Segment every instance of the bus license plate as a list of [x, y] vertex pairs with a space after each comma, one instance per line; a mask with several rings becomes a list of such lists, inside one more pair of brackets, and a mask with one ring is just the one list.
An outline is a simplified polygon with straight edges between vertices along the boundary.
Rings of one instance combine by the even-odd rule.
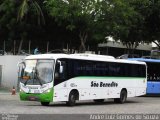
[[37, 98], [32, 96], [30, 96], [29, 99], [31, 101], [37, 101]]
[[34, 93], [40, 93], [40, 90], [34, 90]]

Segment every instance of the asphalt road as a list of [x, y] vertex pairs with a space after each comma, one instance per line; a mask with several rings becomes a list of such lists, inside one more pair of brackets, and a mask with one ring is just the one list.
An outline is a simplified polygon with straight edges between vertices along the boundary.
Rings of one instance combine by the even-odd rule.
[[[118, 104], [114, 103], [112, 99], [107, 100], [103, 103], [96, 103], [92, 101], [81, 101], [76, 104], [76, 106], [72, 107], [66, 106], [66, 104], [62, 102], [55, 103], [51, 103], [50, 106], [43, 106], [38, 102], [29, 101], [25, 102], [19, 100], [19, 96], [17, 95], [11, 95], [8, 93], [0, 93], [0, 114], [2, 114], [2, 117], [0, 117], [1, 118], [4, 116], [12, 114], [14, 115], [21, 114], [30, 115], [31, 119], [31, 120], [37, 118], [37, 114], [42, 116], [39, 118], [44, 118], [47, 120], [45, 116], [46, 115], [47, 115], [49, 119], [49, 115], [53, 115], [58, 116], [55, 114], [61, 114], [61, 117], [65, 118], [67, 120], [67, 118], [65, 115], [71, 116], [76, 118], [77, 120], [82, 118], [83, 116], [82, 114], [86, 114], [84, 115], [85, 118], [87, 113], [87, 116], [90, 120], [91, 115], [96, 114], [144, 114], [160, 114], [160, 97], [140, 97], [128, 98], [127, 102], [124, 104]], [[77, 114], [76, 115], [76, 116], [73, 115]]]

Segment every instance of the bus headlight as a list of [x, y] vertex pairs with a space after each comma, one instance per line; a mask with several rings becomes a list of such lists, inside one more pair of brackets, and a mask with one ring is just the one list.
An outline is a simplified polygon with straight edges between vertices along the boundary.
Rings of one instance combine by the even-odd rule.
[[20, 92], [26, 92], [24, 90], [20, 89]]
[[46, 90], [42, 93], [47, 93], [51, 92], [51, 88]]

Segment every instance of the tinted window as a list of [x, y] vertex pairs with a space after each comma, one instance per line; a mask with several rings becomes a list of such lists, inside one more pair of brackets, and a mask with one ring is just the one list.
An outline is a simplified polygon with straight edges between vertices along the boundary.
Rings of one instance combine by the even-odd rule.
[[[61, 82], [67, 79], [74, 78], [72, 77], [85, 76], [108, 76], [125, 77], [145, 77], [146, 75], [146, 70], [145, 65], [131, 64], [120, 63], [108, 62], [101, 62], [85, 60], [67, 59], [60, 59], [61, 62], [62, 60], [64, 65], [63, 65], [65, 69], [63, 75], [65, 77], [61, 77], [59, 80], [59, 83], [61, 80]], [[57, 65], [56, 69], [58, 67]]]
[[149, 81], [160, 81], [160, 71], [159, 73], [160, 69], [160, 64], [156, 63], [147, 63], [148, 69], [147, 68], [148, 75], [147, 76]]

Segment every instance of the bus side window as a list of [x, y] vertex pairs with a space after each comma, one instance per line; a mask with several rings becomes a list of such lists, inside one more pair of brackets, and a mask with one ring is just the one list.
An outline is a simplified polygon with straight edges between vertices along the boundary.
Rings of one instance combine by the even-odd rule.
[[60, 73], [59, 72], [60, 64], [56, 63], [55, 72], [55, 79], [59, 79], [59, 75]]
[[56, 64], [55, 73], [55, 79], [65, 79], [65, 75], [66, 71], [65, 73], [66, 69], [66, 62], [64, 61], [60, 61], [59, 63], [59, 60]]
[[62, 66], [63, 70], [61, 74], [61, 78], [64, 79], [66, 79], [66, 61], [62, 61]]

